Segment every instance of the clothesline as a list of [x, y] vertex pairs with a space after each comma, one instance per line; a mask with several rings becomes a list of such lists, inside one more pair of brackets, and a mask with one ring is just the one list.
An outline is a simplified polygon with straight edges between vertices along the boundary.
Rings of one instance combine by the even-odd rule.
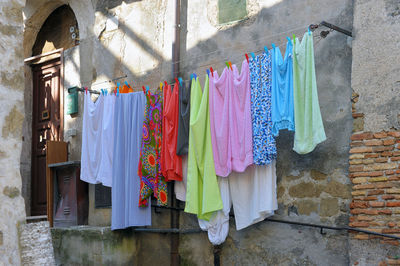
[[[316, 28], [315, 27], [311, 27], [309, 26], [316, 25], [320, 25], [325, 26], [320, 23], [318, 24], [302, 25], [304, 26], [294, 28], [284, 31], [270, 35], [255, 39], [248, 39], [253, 43], [261, 40], [270, 39], [274, 37], [294, 32], [298, 30], [310, 28], [313, 32]], [[168, 63], [173, 65], [179, 63], [201, 57], [217, 53], [221, 51], [222, 51], [231, 49], [239, 47], [236, 45], [230, 45], [220, 49], [217, 49], [208, 53], [204, 53], [200, 55], [188, 57], [175, 61]], [[162, 69], [164, 67], [163, 65], [168, 62], [164, 61], [161, 61], [163, 62], [160, 62], [161, 67], [158, 68]], [[136, 75], [148, 72], [150, 71], [140, 71], [142, 72], [133, 73]], [[105, 81], [96, 83], [99, 84], [111, 81], [109, 80]], [[92, 81], [85, 81], [81, 83], [84, 84], [91, 82]], [[94, 84], [90, 85], [93, 86]]]
[[[232, 56], [230, 62], [233, 64], [238, 64], [242, 61], [241, 58], [244, 58], [244, 54], [238, 54], [240, 55]], [[224, 63], [221, 61], [215, 61], [203, 65], [197, 66], [196, 69], [202, 68], [205, 67], [210, 67]], [[118, 79], [127, 78], [127, 74], [125, 76], [110, 80], [93, 84], [92, 86], [114, 81]], [[276, 48], [280, 48], [285, 45], [287, 44], [287, 40], [283, 42], [282, 42], [277, 45], [275, 45]], [[100, 92], [96, 90], [90, 89], [92, 90], [87, 90], [91, 93], [98, 94], [100, 94]], [[253, 52], [257, 55], [259, 53], [264, 51], [264, 48], [255, 51]], [[316, 39], [320, 40], [324, 37], [317, 35], [312, 38]], [[134, 73], [136, 75], [143, 74], [141, 73], [146, 73], [149, 71], [143, 71]], [[134, 83], [139, 84], [139, 80], [132, 79]], [[175, 81], [171, 81], [173, 82], [167, 82], [168, 84], [175, 85]], [[180, 81], [187, 82], [191, 80], [192, 79], [185, 79]], [[85, 89], [81, 88], [77, 90], [82, 92], [86, 90]], [[165, 79], [165, 77], [160, 77], [162, 78], [157, 78], [161, 81]], [[138, 88], [137, 89], [136, 91], [140, 91], [142, 89], [137, 86], [134, 86]], [[282, 34], [283, 33], [287, 33], [288, 31], [284, 32], [282, 32], [276, 35]], [[215, 50], [214, 52], [208, 53], [209, 54], [219, 51], [219, 50]], [[202, 55], [197, 57], [197, 58], [202, 56], [207, 55], [207, 54], [202, 54]], [[174, 62], [187, 61], [185, 60], [178, 60], [180, 61], [176, 61]], [[302, 28], [297, 28], [300, 29], [304, 29], [304, 27], [300, 27]], [[113, 88], [109, 88], [107, 89], [112, 89], [116, 87], [111, 87]], [[162, 68], [157, 69], [161, 71]], [[174, 72], [172, 73], [176, 74], [178, 73]], [[225, 50], [223, 49], [219, 49], [221, 50]], [[270, 48], [269, 51], [271, 50]]]

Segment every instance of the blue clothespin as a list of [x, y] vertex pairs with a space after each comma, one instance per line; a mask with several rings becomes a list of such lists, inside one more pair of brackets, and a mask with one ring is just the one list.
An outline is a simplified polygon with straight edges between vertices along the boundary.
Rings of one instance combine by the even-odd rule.
[[255, 59], [255, 55], [254, 52], [252, 52], [250, 53], [253, 59]]
[[310, 36], [311, 34], [310, 27], [308, 27], [308, 32]]
[[146, 93], [150, 92], [149, 91], [149, 87], [150, 86], [146, 85]]
[[120, 88], [118, 86], [117, 90], [117, 94], [115, 95], [119, 96], [120, 92]]
[[104, 89], [104, 92], [107, 97], [108, 94], [108, 90], [106, 89]]
[[128, 88], [129, 86], [129, 85], [127, 81], [125, 81], [124, 83]]
[[289, 43], [290, 42], [291, 44], [291, 40], [287, 35], [287, 39]]
[[193, 72], [190, 76], [191, 81], [193, 78]]
[[197, 79], [197, 77], [196, 73], [193, 73], [194, 78]]
[[269, 54], [268, 47], [266, 46], [264, 46], [264, 50], [267, 55]]
[[206, 72], [209, 77], [210, 75], [210, 70], [208, 69], [206, 69]]
[[183, 81], [181, 77], [178, 77], [179, 83], [181, 87], [183, 85]]

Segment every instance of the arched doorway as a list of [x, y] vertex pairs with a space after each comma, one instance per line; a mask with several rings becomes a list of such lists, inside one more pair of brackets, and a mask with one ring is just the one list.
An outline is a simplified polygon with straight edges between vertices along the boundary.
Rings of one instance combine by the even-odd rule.
[[62, 49], [67, 49], [79, 44], [79, 34], [77, 21], [71, 8], [66, 4], [55, 9], [47, 18], [40, 29], [38, 33], [32, 49], [32, 55], [29, 62], [31, 69], [31, 81], [32, 86], [31, 103], [32, 116], [31, 121], [32, 128], [31, 139], [30, 193], [30, 212], [31, 216], [45, 215], [47, 213], [46, 184], [46, 174], [47, 168], [46, 163], [46, 156], [48, 151], [46, 145], [46, 141], [63, 141], [63, 135], [64, 116], [63, 109], [63, 60]]

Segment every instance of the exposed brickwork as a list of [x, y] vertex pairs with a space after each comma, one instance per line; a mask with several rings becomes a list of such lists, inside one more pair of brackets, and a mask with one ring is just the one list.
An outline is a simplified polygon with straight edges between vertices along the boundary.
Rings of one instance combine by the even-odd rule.
[[[349, 161], [349, 176], [352, 183], [352, 200], [350, 207], [352, 216], [349, 223], [350, 227], [355, 227], [381, 233], [397, 235], [400, 236], [400, 135], [400, 131], [369, 132], [356, 133], [351, 136], [351, 145]], [[395, 245], [399, 245], [399, 241], [391, 239], [382, 239], [382, 243]], [[363, 234], [354, 234], [356, 239], [370, 239], [376, 237]]]

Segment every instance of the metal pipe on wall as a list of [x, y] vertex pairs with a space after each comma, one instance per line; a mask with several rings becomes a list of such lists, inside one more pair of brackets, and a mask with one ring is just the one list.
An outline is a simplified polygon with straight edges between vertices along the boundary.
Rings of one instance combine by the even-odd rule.
[[[180, 63], [179, 65], [180, 57], [180, 8], [181, 10], [180, 0], [175, 0], [175, 32], [174, 41], [172, 47], [172, 79], [179, 76], [180, 72]], [[179, 234], [170, 234], [171, 242], [170, 263], [172, 266], [176, 266], [180, 265], [179, 246]], [[171, 209], [171, 230], [179, 230], [179, 211], [175, 210], [176, 209]], [[174, 186], [172, 183], [171, 187], [171, 191], [170, 196], [172, 208], [177, 208], [178, 202], [174, 195]]]

